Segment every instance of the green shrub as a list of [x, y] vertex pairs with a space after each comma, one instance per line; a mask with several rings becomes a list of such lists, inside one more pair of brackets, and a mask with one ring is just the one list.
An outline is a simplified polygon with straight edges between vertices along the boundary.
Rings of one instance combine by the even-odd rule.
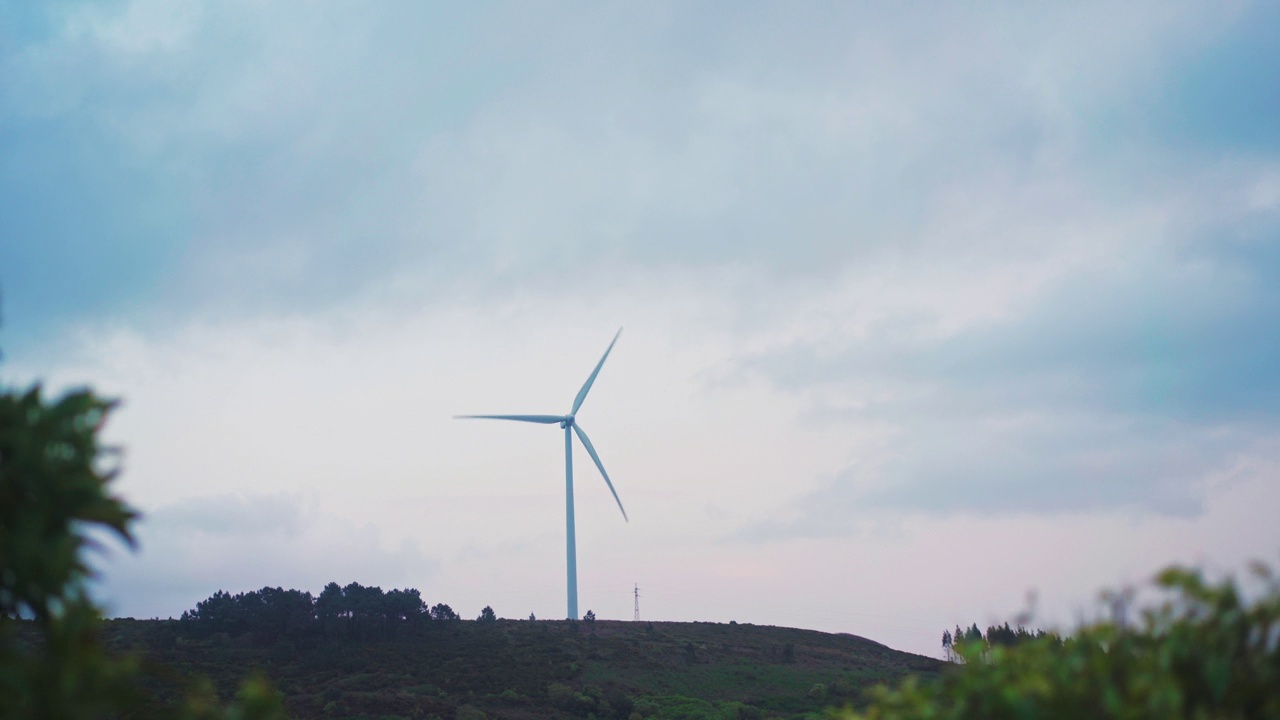
[[[116, 470], [106, 468], [110, 450], [100, 445], [98, 434], [115, 404], [87, 390], [77, 390], [47, 402], [39, 385], [20, 393], [0, 387], [0, 717], [71, 718], [128, 716], [177, 717], [205, 720], [228, 717], [261, 719], [281, 717], [280, 698], [263, 679], [252, 679], [244, 684], [233, 707], [222, 708], [209, 682], [197, 683], [180, 706], [165, 708], [147, 696], [135, 658], [108, 654], [101, 638], [101, 611], [89, 598], [85, 587], [90, 574], [85, 556], [92, 532], [105, 531], [132, 545], [135, 512], [108, 491]], [[29, 626], [18, 617], [31, 618], [29, 625], [39, 638], [35, 643], [18, 640], [18, 630]]]
[[594, 699], [586, 695], [577, 692], [567, 685], [560, 683], [551, 683], [547, 688], [548, 702], [554, 707], [575, 714], [583, 716], [595, 710], [596, 704]]
[[718, 718], [719, 714], [714, 704], [704, 699], [675, 695], [652, 697], [651, 702], [659, 708], [657, 715], [665, 720], [702, 720], [710, 718]]
[[428, 697], [436, 697], [442, 695], [442, 691], [436, 686], [429, 683], [404, 687], [403, 691], [413, 695]]
[[1132, 627], [1115, 622], [1101, 622], [1083, 627], [1063, 642], [1048, 637], [1011, 647], [992, 647], [971, 643], [957, 647], [966, 662], [947, 671], [938, 683], [920, 684], [910, 680], [897, 690], [879, 689], [871, 706], [846, 718], [872, 720], [931, 718], [938, 720], [1035, 718], [1043, 720], [1097, 718], [1280, 718], [1280, 585], [1270, 571], [1259, 565], [1253, 570], [1266, 589], [1254, 603], [1245, 602], [1232, 579], [1210, 585], [1198, 571], [1172, 567], [1158, 575], [1157, 585], [1169, 599], [1160, 606], [1142, 612], [1140, 622]]
[[608, 706], [612, 710], [612, 715], [619, 720], [626, 720], [629, 718], [636, 706], [635, 701], [620, 690], [616, 689], [610, 689], [605, 695], [605, 700]]

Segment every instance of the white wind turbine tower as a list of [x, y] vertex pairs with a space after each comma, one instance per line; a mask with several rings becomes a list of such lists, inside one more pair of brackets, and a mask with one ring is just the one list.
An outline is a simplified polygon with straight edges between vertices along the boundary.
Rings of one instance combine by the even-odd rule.
[[629, 520], [609, 477], [589, 438], [577, 423], [575, 417], [621, 332], [620, 329], [576, 396], [570, 412], [566, 415], [457, 415], [454, 419], [487, 419], [506, 420], [544, 424], [558, 424], [564, 429], [565, 449], [567, 567], [568, 619], [578, 619], [576, 564], [576, 552], [572, 463], [572, 435], [576, 434], [598, 469], [622, 512], [625, 520]]

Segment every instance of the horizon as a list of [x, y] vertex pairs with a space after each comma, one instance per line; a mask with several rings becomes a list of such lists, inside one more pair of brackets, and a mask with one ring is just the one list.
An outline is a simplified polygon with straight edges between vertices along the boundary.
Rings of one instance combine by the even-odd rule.
[[631, 617], [634, 584], [652, 621], [750, 623], [852, 634], [936, 658], [944, 628], [1001, 623], [1033, 610], [1035, 627], [1066, 629], [1097, 612], [1099, 591], [1141, 585], [1174, 562], [1229, 574], [1280, 552], [1280, 229], [1280, 7], [1262, 2], [1090, 4], [1048, 8], [660, 3], [641, 7], [399, 2], [366, 7], [87, 0], [0, 6], [0, 383], [87, 386], [122, 400], [103, 436], [124, 451], [114, 490], [142, 512], [137, 553], [111, 542], [92, 592], [117, 616], [176, 617], [217, 590], [312, 589], [339, 578], [382, 587], [412, 587], [459, 610], [553, 619], [565, 610], [564, 456], [558, 440], [512, 423], [463, 425], [460, 412], [528, 413], [567, 408], [616, 328], [626, 326], [579, 412], [630, 520], [624, 522], [590, 458], [574, 452], [579, 609], [609, 620]]

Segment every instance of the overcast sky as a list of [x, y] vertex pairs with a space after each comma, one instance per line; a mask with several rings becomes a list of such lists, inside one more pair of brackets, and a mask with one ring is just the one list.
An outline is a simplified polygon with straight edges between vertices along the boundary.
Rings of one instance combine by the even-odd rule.
[[280, 586], [317, 591], [328, 581], [414, 588], [472, 618], [487, 604], [503, 617], [564, 616], [563, 442], [557, 427], [450, 419], [455, 413], [564, 413], [615, 331], [625, 328], [580, 414], [632, 520], [626, 523], [583, 452], [576, 463], [580, 610], [630, 619], [636, 583], [644, 619], [758, 622], [852, 633], [935, 656], [943, 627], [1009, 620], [1036, 594], [1038, 623], [1067, 625], [1094, 611], [1099, 589], [1141, 583], [1172, 561], [1236, 572], [1249, 558], [1280, 559], [1280, 5], [1263, 2], [1136, 2], [939, 6], [933, 3], [341, 3], [132, 0], [38, 4], [0, 1], [0, 381], [93, 386], [124, 401], [106, 434], [126, 449], [119, 491], [144, 512], [139, 552], [112, 551], [98, 593], [118, 616], [175, 617], [215, 591]]

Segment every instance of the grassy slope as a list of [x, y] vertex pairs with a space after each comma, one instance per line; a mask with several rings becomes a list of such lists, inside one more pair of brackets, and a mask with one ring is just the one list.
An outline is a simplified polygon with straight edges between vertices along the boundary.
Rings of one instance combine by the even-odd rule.
[[487, 626], [468, 621], [456, 622], [446, 631], [367, 642], [319, 639], [262, 643], [250, 638], [217, 637], [196, 641], [184, 639], [173, 621], [114, 620], [107, 623], [107, 640], [116, 648], [136, 651], [181, 675], [199, 673], [211, 677], [220, 691], [228, 694], [249, 671], [261, 670], [284, 692], [290, 715], [301, 718], [384, 717], [482, 720], [480, 715], [515, 720], [589, 718], [623, 720], [652, 717], [662, 720], [758, 720], [769, 717], [794, 717], [856, 700], [864, 689], [879, 682], [896, 680], [908, 673], [932, 675], [942, 667], [940, 661], [893, 650], [861, 637], [785, 628], [745, 625], [598, 621], [593, 625], [560, 621], [501, 621]]

